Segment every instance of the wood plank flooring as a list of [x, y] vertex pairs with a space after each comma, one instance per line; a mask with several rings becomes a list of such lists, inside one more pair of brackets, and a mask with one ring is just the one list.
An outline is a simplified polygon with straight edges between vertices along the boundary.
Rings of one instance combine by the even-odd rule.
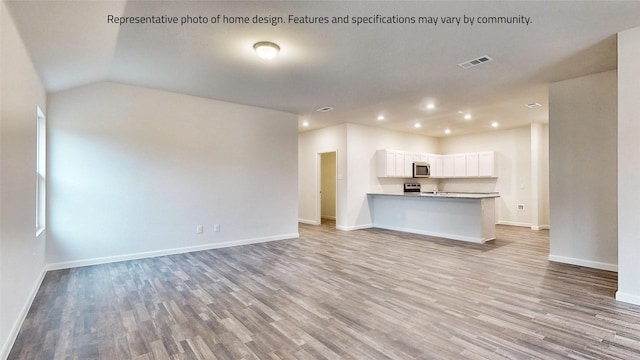
[[640, 307], [614, 301], [617, 273], [547, 262], [549, 232], [498, 226], [496, 242], [473, 244], [376, 229], [341, 232], [329, 225], [313, 226], [300, 224], [300, 239], [281, 241], [50, 272], [48, 273], [8, 359], [485, 359], [640, 359]]

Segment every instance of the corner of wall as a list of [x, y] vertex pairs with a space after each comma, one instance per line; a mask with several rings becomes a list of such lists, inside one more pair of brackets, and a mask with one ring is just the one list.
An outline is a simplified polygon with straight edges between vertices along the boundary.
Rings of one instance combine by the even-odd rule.
[[30, 145], [36, 143], [36, 129], [35, 122], [37, 105], [46, 110], [46, 93], [40, 77], [35, 68], [4, 0], [0, 6], [0, 31], [2, 38], [0, 45], [0, 127], [0, 205], [0, 273], [11, 274], [11, 278], [4, 276], [0, 277], [0, 348], [3, 358], [8, 355], [45, 273], [44, 237], [36, 238], [35, 229], [35, 187], [36, 149]]

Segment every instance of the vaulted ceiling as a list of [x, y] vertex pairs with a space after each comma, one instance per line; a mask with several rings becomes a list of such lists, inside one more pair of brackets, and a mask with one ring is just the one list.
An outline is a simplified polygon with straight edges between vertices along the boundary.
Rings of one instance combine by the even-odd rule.
[[[501, 129], [548, 121], [547, 87], [549, 83], [616, 68], [616, 32], [640, 25], [640, 1], [573, 2], [565, 1], [464, 2], [262, 1], [6, 1], [27, 48], [48, 92], [54, 92], [102, 81], [112, 81], [290, 112], [299, 115], [301, 131], [347, 122], [377, 126], [435, 136], [445, 136], [444, 129], [451, 128], [451, 135], [490, 131], [492, 122], [498, 122]], [[128, 16], [207, 17], [209, 24], [115, 24], [107, 22], [109, 16]], [[398, 18], [438, 17], [439, 24], [353, 24], [353, 17], [366, 17], [372, 20], [394, 16]], [[262, 40], [277, 42], [281, 48], [280, 54], [270, 62], [258, 58], [251, 46]], [[348, 24], [321, 24], [289, 23], [289, 17], [349, 17]], [[530, 24], [479, 24], [478, 19], [502, 17], [529, 20]], [[211, 23], [219, 16], [249, 17], [249, 24]], [[458, 64], [484, 55], [491, 56], [492, 61], [467, 69], [461, 68]], [[252, 24], [255, 15], [266, 17], [283, 17], [285, 24]], [[445, 24], [441, 17], [464, 17], [476, 19], [474, 24]], [[315, 110], [324, 106], [334, 107], [333, 111], [321, 113]], [[541, 107], [530, 109], [525, 104], [539, 102]], [[427, 103], [433, 103], [436, 108], [426, 109]]]

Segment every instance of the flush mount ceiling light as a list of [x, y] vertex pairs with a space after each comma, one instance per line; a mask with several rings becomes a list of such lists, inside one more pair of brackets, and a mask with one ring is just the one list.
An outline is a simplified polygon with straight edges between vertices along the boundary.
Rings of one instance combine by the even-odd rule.
[[272, 42], [266, 41], [262, 41], [254, 44], [253, 47], [256, 52], [260, 58], [267, 60], [273, 59], [277, 55], [281, 48], [276, 44]]
[[469, 120], [472, 118], [471, 114], [465, 114], [464, 117], [464, 119]]
[[416, 128], [420, 128], [421, 126], [421, 124], [419, 123], [415, 123], [414, 126]]
[[529, 108], [535, 108], [543, 106], [539, 103], [535, 102], [533, 103], [529, 103], [524, 106], [527, 106]]
[[426, 105], [426, 108], [429, 109], [434, 109], [435, 107], [436, 106], [432, 103], [430, 103]]
[[497, 122], [493, 122], [492, 121], [491, 126], [495, 128], [499, 126], [499, 123]]
[[309, 126], [309, 122], [308, 121], [304, 121], [302, 124], [303, 127], [308, 127]]
[[385, 119], [386, 118], [382, 115], [379, 115], [377, 118], [377, 120], [381, 121]]
[[451, 132], [451, 130], [447, 128], [447, 129], [444, 130], [445, 135], [446, 134], [450, 134]]

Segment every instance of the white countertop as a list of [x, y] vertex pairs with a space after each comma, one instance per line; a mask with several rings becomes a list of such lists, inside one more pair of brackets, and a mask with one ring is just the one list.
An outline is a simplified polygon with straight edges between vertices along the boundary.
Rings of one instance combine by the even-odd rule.
[[413, 197], [418, 197], [441, 198], [453, 198], [476, 199], [491, 198], [495, 198], [500, 196], [498, 192], [484, 193], [479, 193], [457, 192], [439, 192], [435, 193], [431, 192], [424, 192], [392, 193], [370, 192], [369, 191], [368, 195], [381, 195], [390, 196]]

